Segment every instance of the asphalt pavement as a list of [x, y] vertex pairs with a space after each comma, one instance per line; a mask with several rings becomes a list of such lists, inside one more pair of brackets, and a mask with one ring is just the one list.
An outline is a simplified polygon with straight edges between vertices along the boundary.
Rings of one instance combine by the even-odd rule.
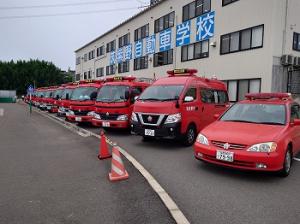
[[122, 223], [175, 223], [159, 198], [140, 174], [129, 162], [124, 159], [125, 166], [130, 176], [128, 180], [111, 184], [107, 177], [110, 167], [110, 160], [100, 162], [97, 158], [97, 152], [99, 145], [99, 140], [93, 137], [83, 137], [34, 112], [30, 117], [27, 106], [16, 104], [0, 104], [1, 113], [0, 120], [0, 223], [10, 224], [29, 223], [57, 224]]
[[[170, 140], [157, 140], [149, 142], [143, 142], [140, 136], [133, 136], [126, 132], [109, 130], [107, 134], [112, 140], [117, 142], [140, 162], [158, 181], [170, 195], [191, 223], [230, 224], [239, 224], [243, 223], [252, 224], [298, 224], [300, 219], [300, 162], [294, 161], [292, 171], [289, 177], [285, 178], [281, 178], [269, 173], [262, 173], [239, 171], [216, 166], [203, 163], [194, 159], [192, 147], [184, 147], [178, 142]], [[85, 128], [98, 134], [98, 129], [90, 127]]]

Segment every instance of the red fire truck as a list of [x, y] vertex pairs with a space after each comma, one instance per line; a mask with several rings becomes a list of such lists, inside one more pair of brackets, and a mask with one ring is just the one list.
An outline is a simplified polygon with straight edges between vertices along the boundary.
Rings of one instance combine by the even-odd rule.
[[146, 140], [157, 138], [172, 138], [181, 139], [185, 145], [189, 146], [193, 144], [199, 131], [209, 124], [213, 122], [215, 114], [222, 114], [229, 106], [228, 96], [226, 87], [224, 83], [215, 79], [203, 78], [196, 76], [197, 70], [193, 69], [178, 69], [168, 72], [169, 76], [158, 80], [141, 94], [134, 106], [132, 117], [132, 132], [142, 136]]
[[41, 88], [37, 88], [35, 92], [35, 96], [36, 94], [34, 101], [33, 99], [33, 104], [34, 106], [39, 108], [42, 102], [43, 96], [44, 98], [46, 88], [42, 87]]
[[80, 81], [78, 86], [74, 90], [71, 96], [71, 98], [69, 110], [66, 114], [66, 118], [68, 121], [80, 123], [85, 122], [91, 122], [92, 117], [87, 114], [95, 109], [94, 108], [95, 101], [97, 97], [98, 92], [101, 87], [103, 83], [103, 81], [97, 80], [86, 80], [84, 81]]
[[61, 99], [57, 100], [56, 103], [58, 107], [58, 110], [57, 115], [62, 117], [66, 116], [66, 114], [69, 110], [71, 99], [70, 99], [74, 90], [78, 87], [79, 83], [80, 82], [75, 82], [73, 83], [69, 83], [64, 85], [65, 87], [61, 97]]
[[58, 87], [59, 86], [50, 86], [52, 87], [48, 87], [45, 89], [45, 93], [44, 96], [41, 101], [40, 107], [38, 107], [42, 110], [46, 110], [50, 109], [51, 105], [52, 103], [53, 105], [54, 99], [53, 100], [54, 93]]
[[50, 102], [48, 102], [47, 109], [49, 113], [58, 113], [58, 103], [62, 96], [64, 92], [66, 84], [64, 84], [62, 85], [56, 89], [52, 97], [53, 100]]
[[136, 99], [150, 84], [146, 82], [147, 80], [138, 79], [134, 77], [114, 77], [116, 78], [107, 79], [105, 85], [104, 83], [98, 94], [96, 102], [94, 111], [89, 114], [92, 118], [92, 125], [107, 128], [130, 128], [130, 121], [134, 103]]

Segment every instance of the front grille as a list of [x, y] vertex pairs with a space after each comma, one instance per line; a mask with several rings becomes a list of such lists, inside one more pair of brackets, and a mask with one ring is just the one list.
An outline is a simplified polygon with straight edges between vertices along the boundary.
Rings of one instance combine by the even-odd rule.
[[158, 115], [142, 115], [143, 122], [146, 124], [156, 124], [158, 123], [158, 119], [161, 117]]
[[117, 120], [117, 119], [119, 115], [120, 114], [109, 114], [101, 113], [100, 115], [102, 120]]
[[80, 112], [75, 110], [73, 111], [75, 115], [80, 116], [86, 116], [87, 115], [89, 111], [80, 111]]
[[237, 150], [241, 150], [246, 148], [246, 145], [231, 143], [222, 142], [218, 141], [212, 141], [212, 144], [217, 147], [224, 149], [224, 145], [227, 144], [229, 144], [229, 148], [227, 149]]

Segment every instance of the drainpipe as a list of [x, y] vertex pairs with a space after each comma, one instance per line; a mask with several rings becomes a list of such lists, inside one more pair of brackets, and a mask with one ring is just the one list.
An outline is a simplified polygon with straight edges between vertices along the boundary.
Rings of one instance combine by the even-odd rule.
[[283, 32], [283, 38], [282, 51], [282, 55], [286, 54], [285, 53], [286, 47], [287, 37], [286, 39], [287, 31], [287, 24], [288, 26], [287, 22], [288, 24], [287, 18], [288, 20], [288, 14], [289, 0], [286, 0], [285, 3], [285, 14], [284, 19], [285, 23], [284, 27], [285, 25]]

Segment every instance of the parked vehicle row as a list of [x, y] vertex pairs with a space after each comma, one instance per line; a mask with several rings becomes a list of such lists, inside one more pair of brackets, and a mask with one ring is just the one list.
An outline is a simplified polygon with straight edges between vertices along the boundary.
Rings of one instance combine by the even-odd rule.
[[295, 102], [290, 94], [284, 93], [253, 93], [246, 95], [246, 99], [231, 106], [228, 97], [226, 85], [215, 78], [209, 79], [196, 76], [197, 70], [191, 69], [177, 69], [169, 72], [167, 76], [152, 83], [148, 80], [131, 77], [116, 77], [103, 80], [89, 80], [70, 83], [57, 87], [46, 87], [37, 89], [32, 98], [33, 105], [39, 108], [64, 117], [70, 122], [83, 123], [89, 123], [97, 127], [120, 129], [127, 129], [134, 134], [142, 136], [145, 141], [158, 138], [168, 138], [181, 140], [187, 146], [194, 145], [194, 154], [196, 159], [218, 165], [247, 170], [277, 171], [283, 176], [287, 176], [290, 172], [293, 158], [300, 150], [300, 106]]

